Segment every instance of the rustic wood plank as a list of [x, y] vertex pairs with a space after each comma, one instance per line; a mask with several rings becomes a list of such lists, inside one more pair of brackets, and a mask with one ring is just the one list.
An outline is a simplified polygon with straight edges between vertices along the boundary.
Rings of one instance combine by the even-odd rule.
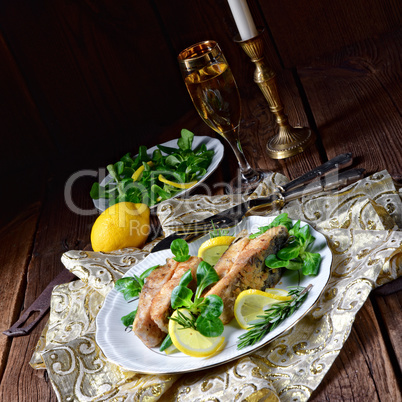
[[[43, 329], [43, 324], [39, 324], [33, 331], [31, 335], [14, 339], [12, 343], [12, 347], [3, 380], [0, 386], [0, 399], [4, 401], [24, 401], [28, 402], [41, 401], [56, 402], [57, 398], [50, 382], [44, 370], [34, 370], [28, 365], [40, 334], [41, 329]], [[46, 322], [47, 315], [42, 323]]]
[[[37, 228], [34, 246], [27, 270], [26, 287], [24, 303], [24, 309], [31, 305], [33, 301], [37, 298], [51, 280], [64, 268], [60, 260], [62, 253], [71, 249], [82, 249], [89, 243], [90, 229], [97, 215], [79, 215], [71, 211], [65, 203], [64, 194], [65, 178], [59, 178], [51, 182]], [[46, 322], [46, 317], [35, 327], [30, 335], [13, 339], [0, 388], [0, 399], [10, 401], [20, 400], [25, 401], [56, 400], [50, 382], [43, 381], [43, 374], [39, 375], [28, 365], [42, 330]], [[86, 177], [77, 181], [73, 186], [74, 195], [73, 199], [76, 206], [88, 210], [93, 206], [89, 194], [92, 178]], [[14, 276], [10, 281], [10, 288], [15, 287], [19, 280], [18, 276]]]
[[319, 386], [312, 395], [310, 402], [327, 400], [332, 401], [401, 401], [401, 395], [398, 383], [385, 343], [381, 335], [381, 331], [369, 298], [357, 315], [350, 334], [339, 355]]
[[[373, 0], [346, 2], [341, 0], [326, 2], [315, 0], [296, 2], [295, 1], [258, 1], [258, 5], [266, 20], [285, 67], [293, 67], [309, 61], [322, 54], [336, 51], [345, 46], [398, 28], [402, 21], [402, 10], [398, 0], [384, 2]], [[255, 2], [250, 0], [251, 5]]]
[[400, 49], [402, 42], [402, 30], [391, 35], [366, 41], [344, 49], [337, 54], [316, 60], [311, 66], [298, 69], [299, 74], [325, 148], [329, 158], [344, 152], [353, 152], [358, 166], [366, 168], [369, 174], [386, 168], [396, 179], [401, 173], [400, 157], [402, 150], [401, 132], [402, 124], [401, 110], [402, 98], [402, 87], [400, 75], [402, 61]]
[[[316, 60], [311, 67], [298, 69], [303, 89], [294, 81], [291, 70], [280, 72], [280, 61], [268, 36], [267, 58], [277, 69], [281, 96], [292, 124], [317, 125], [319, 138], [316, 145], [304, 153], [284, 161], [272, 161], [264, 153], [266, 141], [274, 133], [273, 119], [259, 90], [252, 81], [253, 66], [232, 39], [236, 30], [225, 0], [203, 3], [192, 1], [167, 10], [172, 5], [158, 0], [145, 5], [113, 3], [109, 1], [79, 3], [47, 2], [33, 7], [28, 1], [0, 5], [1, 23], [35, 100], [61, 151], [60, 166], [72, 157], [72, 166], [85, 167], [93, 163], [103, 166], [145, 141], [149, 145], [179, 136], [177, 131], [167, 131], [159, 139], [160, 126], [174, 120], [191, 106], [179, 74], [175, 58], [178, 50], [209, 33], [221, 42], [240, 86], [244, 107], [241, 140], [252, 165], [279, 171], [293, 178], [336, 154], [350, 150], [372, 171], [386, 167], [395, 175], [400, 174], [400, 122], [401, 86], [399, 77], [401, 34], [387, 38], [386, 46], [382, 47], [383, 40], [374, 39], [345, 49], [334, 56]], [[10, 299], [3, 298], [0, 303], [9, 314], [3, 318], [4, 329], [16, 318], [25, 294], [24, 307], [28, 306], [61, 269], [60, 256], [67, 249], [85, 247], [89, 242], [90, 227], [96, 216], [79, 216], [68, 210], [63, 197], [63, 181], [54, 180], [39, 223], [31, 259], [29, 249], [35, 230], [35, 213], [6, 238], [5, 245], [12, 244], [21, 252], [12, 251], [13, 259], [4, 253], [10, 287], [17, 290]], [[391, 353], [400, 350], [399, 321], [389, 312], [400, 307], [400, 296], [392, 295], [377, 301], [391, 345], [386, 345], [371, 304], [367, 302], [357, 316], [351, 335], [332, 368], [313, 396], [312, 400], [400, 400]], [[55, 401], [56, 397], [45, 374], [31, 369], [28, 364], [45, 320], [29, 336], [11, 340], [0, 337], [0, 368], [4, 373], [0, 389], [0, 400], [44, 401]], [[236, 161], [226, 145], [225, 161], [209, 181], [210, 185], [221, 179], [229, 180], [236, 172]], [[88, 193], [93, 178], [85, 178], [76, 184], [75, 201], [84, 208], [92, 208]], [[214, 135], [192, 110], [184, 122], [199, 135]], [[280, 54], [289, 65], [302, 48], [293, 45], [296, 41], [280, 44]], [[142, 56], [153, 53], [168, 66], [162, 75], [159, 64], [142, 63]], [[305, 89], [313, 114], [307, 116], [301, 98]], [[323, 49], [314, 42], [304, 44], [311, 50]], [[323, 44], [333, 46], [337, 38], [324, 38]], [[33, 114], [21, 127], [37, 115], [34, 108], [27, 107]], [[10, 267], [18, 267], [22, 275], [17, 277]], [[15, 100], [14, 105], [26, 102], [24, 97]], [[24, 242], [13, 242], [15, 238], [24, 238]], [[396, 352], [395, 360], [401, 361], [400, 353]], [[140, 34], [149, 40], [139, 42]], [[301, 37], [296, 28], [291, 34]], [[28, 274], [26, 293], [24, 275]], [[251, 2], [252, 11], [259, 6]], [[362, 5], [351, 5], [354, 11]], [[291, 42], [294, 49], [285, 49]], [[258, 132], [258, 143], [253, 142]]]
[[67, 2], [63, 0], [47, 1], [34, 5], [25, 0], [0, 3], [0, 24], [41, 115], [57, 148], [58, 154], [56, 160], [71, 169], [83, 166], [104, 165], [112, 158], [120, 157], [126, 150], [136, 148], [143, 143], [151, 144], [164, 127], [179, 118], [188, 108], [184, 101], [184, 88], [180, 87], [181, 77], [161, 26], [150, 2], [135, 2], [103, 0], [95, 2]]
[[22, 213], [13, 221], [1, 230], [0, 235], [0, 239], [1, 247], [4, 252], [0, 253], [0, 261], [2, 281], [0, 304], [0, 309], [2, 312], [0, 319], [0, 378], [1, 378], [7, 364], [7, 360], [11, 343], [11, 339], [1, 333], [8, 329], [19, 317], [24, 298], [26, 282], [26, 272], [31, 257], [40, 210], [40, 203], [36, 203]]
[[395, 364], [398, 365], [400, 376], [402, 369], [402, 338], [401, 334], [402, 324], [402, 317], [400, 313], [402, 310], [402, 290], [395, 293], [383, 296], [375, 293], [374, 296], [380, 312], [381, 314], [381, 320], [380, 325], [382, 324], [383, 331], [385, 331], [390, 341], [390, 345], [395, 355]]
[[[319, 136], [315, 144], [301, 154], [282, 160], [274, 160], [267, 156], [266, 149], [266, 145], [269, 139], [277, 132], [277, 128], [274, 115], [269, 110], [268, 104], [257, 85], [253, 82], [248, 88], [244, 87], [242, 92], [243, 102], [243, 117], [241, 129], [241, 142], [253, 166], [285, 174], [290, 179], [296, 178], [307, 171], [320, 164], [324, 161], [319, 152]], [[277, 73], [277, 84], [280, 97], [291, 125], [296, 126], [310, 127], [311, 123], [308, 118], [296, 83], [290, 70], [284, 70]], [[255, 142], [256, 138], [258, 142], [257, 148]]]
[[5, 225], [16, 217], [27, 207], [40, 199], [42, 192], [42, 183], [46, 176], [49, 157], [54, 150], [53, 145], [23, 77], [9, 48], [2, 34], [0, 33], [0, 83], [1, 113], [0, 122], [2, 137], [0, 152], [0, 170], [5, 173], [2, 178], [2, 184], [7, 191], [8, 197], [2, 196], [0, 214], [0, 226]]

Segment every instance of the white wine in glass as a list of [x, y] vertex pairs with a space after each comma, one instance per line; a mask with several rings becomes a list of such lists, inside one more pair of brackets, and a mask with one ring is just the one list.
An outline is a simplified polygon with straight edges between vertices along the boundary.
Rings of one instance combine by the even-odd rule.
[[234, 77], [226, 60], [217, 42], [213, 41], [204, 41], [189, 47], [179, 54], [178, 58], [183, 78], [194, 105], [204, 122], [216, 132], [227, 140], [235, 154], [239, 165], [240, 177], [233, 179], [230, 184], [233, 193], [251, 193], [264, 178], [264, 172], [251, 168], [242, 151], [239, 139], [239, 129], [241, 117], [241, 105], [239, 92]]

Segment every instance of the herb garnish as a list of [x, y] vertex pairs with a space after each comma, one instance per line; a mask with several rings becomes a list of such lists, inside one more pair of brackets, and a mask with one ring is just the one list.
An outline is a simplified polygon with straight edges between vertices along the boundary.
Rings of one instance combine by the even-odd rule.
[[308, 251], [308, 250], [316, 239], [311, 235], [309, 226], [307, 225], [300, 227], [300, 221], [299, 219], [289, 231], [290, 239], [292, 239], [288, 245], [280, 250], [276, 255], [272, 254], [267, 257], [265, 261], [266, 266], [272, 269], [284, 267], [290, 270], [302, 270], [303, 275], [317, 276], [321, 260], [321, 254]]
[[253, 239], [264, 233], [270, 229], [279, 225], [286, 226], [289, 231], [292, 228], [293, 224], [291, 219], [289, 218], [287, 213], [283, 213], [279, 215], [269, 224], [269, 225], [261, 227], [258, 228], [258, 232], [254, 233], [249, 236], [250, 239]]
[[253, 345], [259, 341], [268, 333], [277, 327], [281, 322], [294, 313], [294, 311], [298, 309], [305, 300], [310, 289], [313, 285], [309, 284], [306, 288], [300, 287], [289, 288], [289, 294], [293, 298], [288, 301], [284, 301], [273, 304], [266, 310], [265, 310], [263, 315], [258, 316], [258, 319], [250, 322], [250, 329], [239, 337], [239, 342], [236, 349], [241, 349], [245, 347]]
[[[115, 285], [115, 289], [123, 294], [124, 299], [129, 302], [135, 300], [139, 295], [144, 285], [145, 279], [150, 275], [152, 271], [159, 267], [159, 264], [144, 271], [140, 276], [126, 277], [120, 279], [116, 281]], [[121, 320], [123, 324], [126, 328], [131, 328], [136, 315], [137, 309], [122, 317]]]
[[137, 309], [135, 309], [135, 310], [126, 315], [122, 317], [121, 316], [121, 320], [126, 329], [132, 329], [132, 327], [135, 317], [137, 313]]
[[207, 337], [216, 337], [222, 334], [224, 327], [222, 322], [219, 318], [223, 310], [223, 301], [219, 296], [213, 295], [209, 295], [206, 297], [202, 297], [202, 292], [210, 285], [218, 281], [219, 277], [213, 267], [204, 261], [198, 265], [196, 274], [197, 280], [197, 288], [195, 294], [187, 286], [193, 280], [191, 270], [187, 271], [182, 277], [178, 286], [174, 288], [171, 298], [171, 304], [173, 309], [178, 309], [182, 307], [188, 309], [192, 317], [190, 320], [178, 312], [178, 318], [169, 317], [177, 322], [186, 328], [190, 327], [195, 329], [203, 335]]
[[[129, 152], [120, 159], [117, 163], [108, 165], [107, 169], [113, 179], [111, 183], [102, 186], [97, 182], [91, 187], [90, 196], [94, 199], [105, 198], [109, 200], [109, 206], [119, 202], [146, 203], [149, 207], [173, 196], [183, 190], [159, 180], [159, 175], [165, 176], [169, 180], [179, 184], [197, 181], [205, 175], [214, 155], [214, 151], [207, 149], [204, 143], [192, 151], [194, 134], [187, 129], [183, 129], [177, 143], [178, 148], [167, 147], [160, 144], [150, 157], [147, 153], [147, 147], [140, 145], [138, 154], [134, 159]], [[135, 181], [131, 176], [141, 167], [143, 171]]]
[[229, 233], [229, 229], [222, 229], [216, 228], [213, 221], [211, 219], [211, 225], [212, 223], [213, 230], [209, 232], [209, 234], [210, 238], [214, 238], [223, 236], [227, 236]]
[[[219, 277], [214, 268], [209, 264], [203, 261], [197, 267], [196, 277], [198, 285], [194, 296], [193, 291], [187, 287], [193, 278], [190, 270], [183, 274], [178, 286], [173, 289], [171, 297], [171, 305], [174, 310], [184, 307], [189, 310], [191, 317], [187, 317], [178, 310], [176, 318], [168, 317], [177, 322], [184, 328], [192, 328], [196, 330], [206, 337], [213, 337], [220, 336], [224, 329], [223, 323], [219, 318], [223, 310], [223, 300], [218, 296], [214, 295], [210, 295], [205, 298], [201, 296], [204, 290], [210, 285], [218, 281]], [[172, 343], [170, 336], [168, 333], [158, 350], [163, 351], [169, 347]]]
[[184, 262], [188, 260], [191, 256], [189, 254], [189, 247], [186, 241], [182, 239], [176, 239], [171, 243], [170, 248], [172, 252], [175, 256], [176, 257], [172, 258], [178, 262]]

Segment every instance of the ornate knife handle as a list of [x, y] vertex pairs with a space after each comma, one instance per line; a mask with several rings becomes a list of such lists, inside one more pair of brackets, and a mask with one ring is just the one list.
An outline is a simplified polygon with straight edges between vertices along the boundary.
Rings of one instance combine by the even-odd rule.
[[351, 165], [353, 160], [352, 153], [347, 153], [339, 155], [319, 166], [290, 182], [282, 186], [278, 186], [278, 190], [282, 193], [286, 192], [292, 189], [308, 183], [318, 177], [321, 177], [334, 170], [338, 170], [342, 169]]
[[336, 189], [340, 189], [361, 179], [364, 175], [365, 169], [351, 169], [342, 172], [322, 177], [316, 181], [293, 189], [282, 193], [274, 193], [267, 197], [257, 198], [248, 201], [249, 209], [245, 215], [265, 215], [270, 212], [281, 209], [287, 202], [303, 197], [303, 196], [315, 194], [324, 191], [328, 191]]
[[315, 182], [311, 183], [305, 185], [283, 193], [283, 197], [286, 203], [287, 202], [304, 196], [318, 193], [322, 191], [328, 191], [342, 188], [359, 180], [363, 178], [364, 176], [365, 169], [352, 169], [336, 174], [325, 176]]

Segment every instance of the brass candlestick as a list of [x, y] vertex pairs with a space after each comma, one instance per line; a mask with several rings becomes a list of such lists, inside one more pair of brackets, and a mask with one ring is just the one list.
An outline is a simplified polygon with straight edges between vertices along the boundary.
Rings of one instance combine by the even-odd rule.
[[263, 31], [260, 31], [258, 35], [245, 41], [235, 40], [242, 48], [256, 66], [254, 74], [254, 81], [257, 83], [268, 103], [271, 111], [275, 116], [279, 129], [278, 133], [269, 140], [267, 144], [267, 151], [269, 156], [274, 159], [284, 159], [302, 152], [314, 142], [315, 136], [311, 129], [302, 127], [293, 127], [289, 124], [287, 116], [284, 112], [284, 108], [279, 95], [276, 82], [276, 73], [265, 63], [263, 51], [263, 40], [262, 35]]

